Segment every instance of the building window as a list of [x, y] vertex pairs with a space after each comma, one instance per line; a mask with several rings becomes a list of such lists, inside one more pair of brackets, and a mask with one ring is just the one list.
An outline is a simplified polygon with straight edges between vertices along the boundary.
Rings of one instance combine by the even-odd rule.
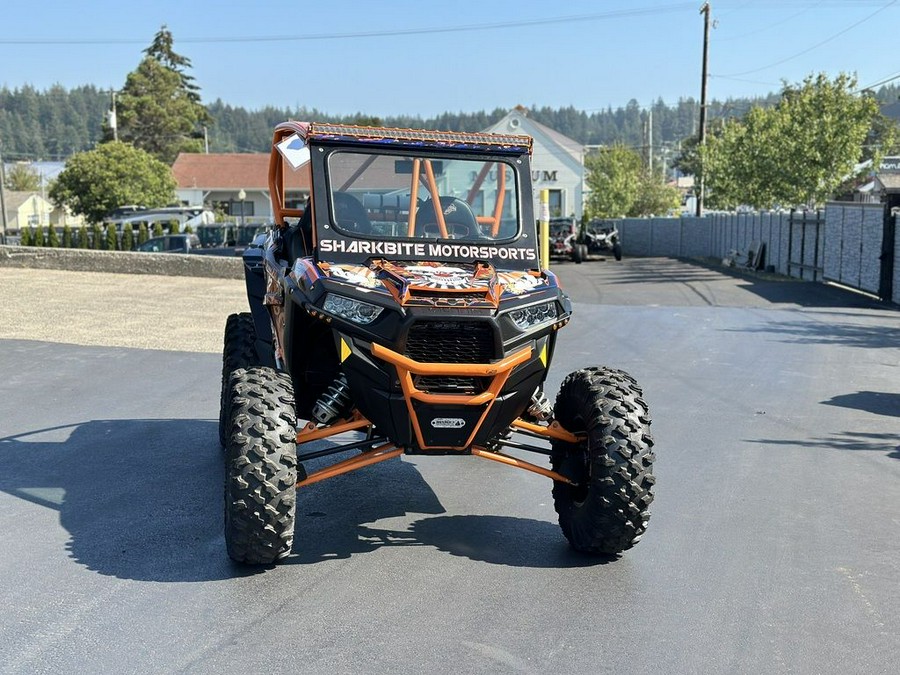
[[227, 215], [242, 217], [254, 216], [254, 202], [245, 199], [242, 203], [240, 200], [231, 200], [233, 201], [223, 203], [227, 205]]
[[549, 197], [549, 212], [551, 217], [561, 217], [564, 215], [563, 210], [563, 190], [557, 189], [548, 189]]

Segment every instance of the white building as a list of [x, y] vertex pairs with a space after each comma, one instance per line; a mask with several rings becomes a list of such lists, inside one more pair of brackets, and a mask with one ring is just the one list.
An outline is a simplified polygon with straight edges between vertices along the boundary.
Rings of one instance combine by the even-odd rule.
[[565, 216], [574, 216], [580, 220], [583, 208], [584, 171], [583, 164], [584, 146], [552, 129], [528, 118], [525, 109], [517, 107], [495, 124], [483, 131], [495, 133], [529, 135], [534, 139], [532, 163], [532, 179], [535, 202], [535, 214], [540, 215], [540, 190], [549, 190], [550, 217]]

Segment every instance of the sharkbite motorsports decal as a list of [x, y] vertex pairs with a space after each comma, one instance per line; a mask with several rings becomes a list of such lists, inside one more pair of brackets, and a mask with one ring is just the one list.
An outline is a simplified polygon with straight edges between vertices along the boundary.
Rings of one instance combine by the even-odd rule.
[[534, 249], [483, 245], [421, 242], [378, 241], [328, 239], [321, 239], [318, 243], [320, 253], [344, 253], [391, 257], [401, 259], [409, 259], [426, 258], [430, 259], [451, 258], [467, 258], [473, 260], [537, 260], [537, 254]]

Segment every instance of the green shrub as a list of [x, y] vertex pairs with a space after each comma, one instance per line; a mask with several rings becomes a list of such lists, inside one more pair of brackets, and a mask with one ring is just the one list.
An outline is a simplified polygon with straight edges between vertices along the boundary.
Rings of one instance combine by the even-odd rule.
[[105, 250], [114, 251], [119, 250], [119, 243], [117, 229], [114, 224], [108, 224], [106, 227]]
[[148, 225], [143, 222], [139, 224], [138, 237], [137, 241], [138, 245], [145, 243], [149, 238]]
[[121, 249], [125, 251], [130, 251], [134, 250], [134, 234], [132, 226], [129, 224], [124, 224], [123, 229], [121, 243]]
[[171, 220], [173, 221], [169, 221], [169, 234], [180, 234], [180, 222], [176, 220]]
[[21, 229], [20, 234], [20, 246], [33, 246], [33, 233], [30, 227], [26, 227]]
[[34, 232], [33, 243], [32, 245], [36, 247], [45, 247], [45, 241], [44, 234], [42, 226], [38, 226]]
[[153, 237], [159, 237], [164, 235], [164, 231], [162, 223], [158, 221], [154, 223], [152, 231], [153, 233]]
[[86, 224], [82, 224], [79, 229], [78, 233], [77, 242], [77, 248], [81, 249], [85, 249], [89, 248], [89, 236]]
[[48, 228], [48, 233], [47, 246], [53, 248], [60, 248], [60, 243], [59, 236], [55, 226], [51, 224]]
[[73, 233], [70, 226], [66, 223], [63, 228], [62, 235], [62, 248], [73, 248]]
[[100, 225], [98, 223], [94, 223], [91, 227], [90, 249], [95, 250], [100, 250], [102, 245], [102, 233]]

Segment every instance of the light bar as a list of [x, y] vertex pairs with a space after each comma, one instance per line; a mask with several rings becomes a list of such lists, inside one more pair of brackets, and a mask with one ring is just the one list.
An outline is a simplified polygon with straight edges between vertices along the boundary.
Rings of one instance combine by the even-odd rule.
[[307, 139], [326, 140], [352, 140], [363, 143], [368, 143], [457, 147], [467, 147], [478, 146], [510, 151], [531, 153], [533, 140], [530, 136], [486, 133], [471, 133], [444, 131], [436, 131], [319, 123], [310, 123], [307, 134]]

